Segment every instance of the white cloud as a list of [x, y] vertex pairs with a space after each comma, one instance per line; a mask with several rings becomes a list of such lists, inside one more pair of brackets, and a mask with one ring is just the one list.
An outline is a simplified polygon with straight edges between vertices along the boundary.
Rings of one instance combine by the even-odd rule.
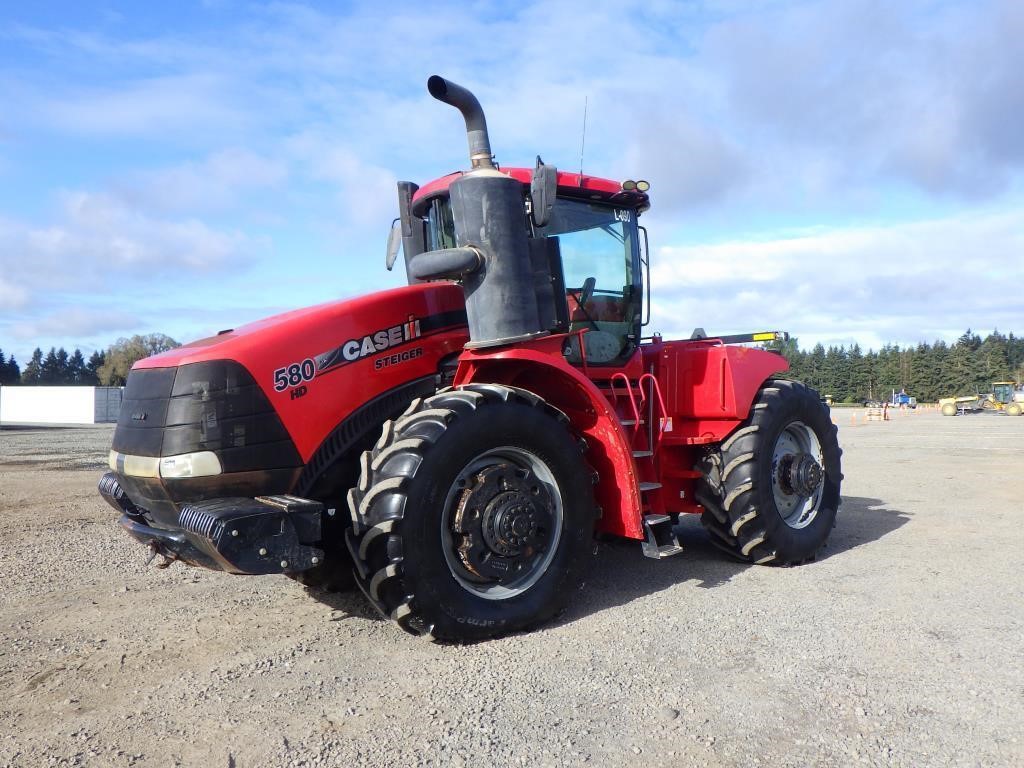
[[112, 182], [111, 186], [114, 194], [132, 205], [164, 212], [199, 211], [221, 211], [235, 206], [249, 194], [255, 191], [279, 187], [287, 181], [289, 170], [284, 160], [267, 157], [242, 147], [231, 147], [213, 152], [200, 161], [187, 161], [178, 165], [149, 171], [136, 171]]
[[220, 75], [191, 73], [120, 82], [114, 86], [67, 90], [42, 98], [37, 96], [29, 106], [37, 111], [38, 118], [66, 133], [111, 137], [134, 137], [189, 144], [204, 141], [209, 135], [237, 131], [253, 116], [238, 105], [229, 80]]
[[70, 307], [56, 310], [41, 317], [32, 320], [14, 323], [9, 326], [10, 333], [16, 340], [30, 341], [41, 338], [74, 339], [120, 331], [127, 331], [136, 327], [140, 321], [133, 314], [109, 308]]
[[85, 298], [119, 284], [120, 301], [132, 303], [131, 280], [160, 281], [167, 289], [180, 288], [192, 275], [244, 268], [249, 264], [243, 257], [258, 254], [265, 248], [262, 241], [235, 231], [220, 231], [195, 218], [170, 220], [150, 217], [109, 196], [79, 191], [63, 193], [60, 218], [48, 226], [34, 226], [18, 220], [0, 218], [0, 307], [27, 310], [39, 305], [35, 298], [55, 294], [80, 293]]
[[865, 346], [953, 339], [970, 326], [1015, 330], [1024, 326], [1024, 260], [1024, 212], [983, 213], [894, 225], [821, 230], [790, 236], [658, 249], [653, 258], [654, 325], [671, 337], [688, 336], [694, 326], [703, 326], [710, 334], [770, 329], [787, 330], [802, 339], [800, 344], [858, 342]]
[[29, 296], [28, 291], [22, 286], [13, 284], [2, 276], [0, 276], [0, 310], [8, 311], [22, 309], [27, 305]]
[[306, 177], [320, 183], [326, 183], [335, 189], [334, 209], [338, 218], [361, 227], [378, 227], [393, 217], [397, 198], [396, 187], [397, 178], [391, 171], [369, 162], [350, 146], [320, 130], [311, 129], [290, 137], [287, 142], [287, 152]]

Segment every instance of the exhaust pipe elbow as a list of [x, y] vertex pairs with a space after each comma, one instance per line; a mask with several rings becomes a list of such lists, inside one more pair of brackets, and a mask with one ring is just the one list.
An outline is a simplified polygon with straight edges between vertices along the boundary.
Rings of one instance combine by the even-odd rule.
[[430, 94], [436, 99], [457, 108], [461, 113], [465, 121], [469, 146], [470, 160], [472, 169], [483, 168], [494, 168], [485, 116], [478, 99], [467, 89], [437, 75], [432, 75], [427, 82], [427, 87]]

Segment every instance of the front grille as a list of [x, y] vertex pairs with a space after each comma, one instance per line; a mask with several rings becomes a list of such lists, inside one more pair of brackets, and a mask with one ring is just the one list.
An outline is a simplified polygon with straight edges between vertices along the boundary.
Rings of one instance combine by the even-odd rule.
[[150, 457], [172, 456], [201, 451], [215, 451], [225, 474], [301, 467], [302, 462], [291, 438], [268, 399], [247, 370], [237, 362], [216, 360], [184, 365], [178, 368], [139, 369], [130, 371], [117, 428], [113, 438], [113, 450], [128, 455]]
[[216, 542], [223, 530], [223, 522], [216, 517], [206, 512], [194, 508], [187, 504], [182, 507], [178, 521], [179, 527], [186, 531], [206, 538]]

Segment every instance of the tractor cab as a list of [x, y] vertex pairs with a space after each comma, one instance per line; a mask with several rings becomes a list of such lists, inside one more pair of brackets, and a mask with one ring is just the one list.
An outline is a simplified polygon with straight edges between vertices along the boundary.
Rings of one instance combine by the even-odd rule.
[[[542, 225], [530, 214], [522, 218], [527, 237], [533, 240], [544, 239], [553, 284], [566, 301], [563, 322], [550, 330], [572, 334], [564, 350], [569, 363], [617, 367], [626, 364], [636, 351], [644, 318], [644, 272], [648, 264], [646, 231], [638, 223], [639, 215], [649, 207], [646, 182], [619, 182], [577, 174], [554, 172], [556, 194]], [[408, 199], [408, 213], [401, 218], [402, 229], [419, 230], [414, 238], [402, 237], [403, 246], [428, 252], [457, 247], [449, 185], [463, 174], [453, 173], [419, 188], [407, 182], [400, 183], [400, 204]], [[537, 207], [530, 190], [536, 169], [512, 168], [501, 171], [521, 183], [526, 212]]]
[[1014, 394], [1015, 382], [995, 382], [993, 385], [993, 394], [995, 402], [1005, 405], [1014, 401]]

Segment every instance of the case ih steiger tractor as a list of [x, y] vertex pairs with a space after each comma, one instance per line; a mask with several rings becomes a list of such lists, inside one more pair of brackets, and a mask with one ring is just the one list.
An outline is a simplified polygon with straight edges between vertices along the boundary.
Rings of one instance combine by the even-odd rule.
[[500, 169], [494, 164], [483, 111], [472, 93], [435, 75], [427, 81], [430, 94], [462, 111], [468, 134], [471, 168], [424, 185], [399, 183], [399, 226], [409, 286], [272, 317], [141, 361], [130, 373], [101, 494], [121, 513], [120, 524], [166, 565], [175, 560], [237, 574], [286, 574], [315, 589], [343, 589], [355, 582], [375, 606], [409, 632], [444, 640], [474, 640], [527, 628], [549, 619], [569, 602], [594, 551], [595, 533], [635, 539], [646, 557], [663, 558], [681, 552], [673, 527], [681, 514], [698, 514], [716, 544], [743, 562], [790, 565], [814, 558], [833, 527], [840, 499], [840, 451], [826, 405], [801, 383], [773, 378], [787, 363], [774, 353], [738, 344], [774, 338], [775, 333], [713, 338], [698, 329], [689, 340], [642, 336], [651, 303], [646, 234], [637, 219], [648, 207], [647, 185], [559, 172], [538, 159], [535, 169]]

